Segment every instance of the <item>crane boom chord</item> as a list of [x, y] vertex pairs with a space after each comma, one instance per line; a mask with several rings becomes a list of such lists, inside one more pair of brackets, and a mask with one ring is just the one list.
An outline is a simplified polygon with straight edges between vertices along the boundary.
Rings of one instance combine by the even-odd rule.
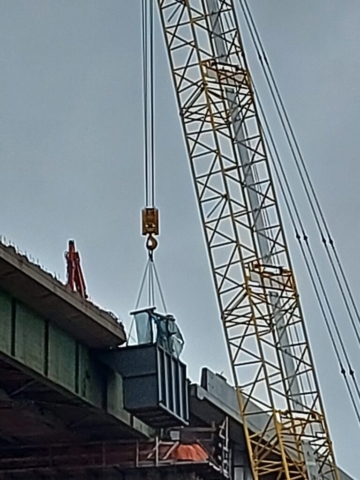
[[254, 478], [295, 479], [320, 479], [339, 480], [337, 470], [296, 287], [266, 151], [252, 89], [251, 78], [241, 40], [233, 0], [158, 0], [158, 4], [172, 71], [209, 257], [239, 400]]

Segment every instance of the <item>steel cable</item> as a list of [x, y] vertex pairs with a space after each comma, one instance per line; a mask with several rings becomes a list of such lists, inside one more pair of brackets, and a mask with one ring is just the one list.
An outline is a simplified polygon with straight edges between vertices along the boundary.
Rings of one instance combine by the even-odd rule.
[[[350, 308], [349, 302], [344, 291], [346, 290], [352, 306], [360, 325], [360, 315], [357, 307], [338, 254], [317, 196], [302, 154], [292, 126], [265, 51], [254, 20], [253, 16], [246, 0], [239, 0], [249, 31], [252, 40], [267, 83], [283, 128], [285, 136], [292, 154], [304, 189], [324, 246], [342, 298], [358, 343], [360, 346], [360, 336]], [[329, 242], [335, 258], [335, 264], [328, 247]], [[322, 223], [327, 235], [328, 239], [325, 237], [321, 223]], [[335, 266], [338, 266], [340, 273], [340, 277]], [[341, 278], [345, 286], [345, 290], [341, 282]]]
[[141, 17], [142, 53], [143, 87], [143, 117], [144, 139], [144, 166], [145, 188], [145, 205], [152, 208], [155, 204], [155, 120], [154, 107], [155, 103], [154, 98], [155, 73], [154, 64], [154, 8], [153, 1], [146, 0], [142, 0]]
[[[324, 307], [314, 275], [312, 268], [301, 240], [302, 238], [298, 231], [296, 220], [298, 221], [302, 234], [310, 254], [310, 258], [323, 294], [326, 299], [326, 304], [332, 320], [341, 348], [343, 354], [348, 366], [349, 374], [353, 381], [359, 397], [359, 389], [346, 350], [336, 323], [332, 308], [316, 265], [315, 259], [311, 251], [307, 236], [304, 229], [302, 221], [283, 166], [281, 162], [279, 153], [275, 143], [274, 138], [267, 122], [261, 102], [257, 94], [256, 89], [254, 85], [254, 91], [256, 95], [260, 110], [266, 130], [264, 133], [265, 142], [270, 156], [286, 208], [295, 232], [295, 236], [299, 243], [299, 246], [311, 281], [319, 307], [327, 329], [327, 331], [337, 359], [341, 374], [344, 378], [345, 383], [356, 415], [360, 424], [360, 409], [357, 404], [348, 381], [346, 369], [345, 369]], [[271, 145], [271, 149], [268, 139], [270, 137]], [[275, 156], [277, 163], [275, 163], [274, 156]]]
[[142, 63], [143, 85], [143, 123], [144, 133], [143, 131], [144, 139], [144, 159], [145, 201], [145, 205], [149, 205], [149, 184], [148, 180], [149, 172], [149, 165], [148, 126], [148, 78], [147, 43], [148, 35], [147, 26], [148, 24], [147, 19], [148, 15], [147, 10], [147, 0], [142, 0], [141, 11], [141, 18], [142, 50]]
[[[262, 116], [267, 128], [267, 131], [270, 136], [272, 146], [275, 150], [278, 163], [280, 167], [284, 182], [288, 193], [286, 194], [279, 172], [272, 158], [276, 174], [292, 224], [295, 230], [296, 237], [299, 242], [301, 251], [320, 307], [335, 354], [339, 363], [340, 371], [344, 378], [351, 401], [358, 419], [360, 420], [359, 408], [357, 406], [346, 375], [346, 371], [343, 366], [335, 340], [328, 320], [325, 311], [313, 273], [304, 249], [301, 243], [301, 236], [298, 231], [293, 213], [292, 213], [289, 201], [287, 197], [289, 195], [294, 213], [301, 230], [303, 239], [305, 241], [316, 276], [327, 305], [342, 352], [346, 360], [350, 376], [353, 381], [357, 395], [360, 399], [360, 391], [355, 377], [355, 373], [351, 366], [349, 358], [339, 330], [337, 326], [333, 311], [330, 303], [313, 254], [298, 210], [286, 175], [265, 115], [257, 92], [254, 86], [254, 91], [261, 109]], [[259, 58], [261, 62], [261, 56], [248, 20], [247, 25]], [[291, 144], [289, 136], [287, 135], [290, 148], [293, 154], [295, 154]], [[268, 83], [270, 83], [265, 71], [264, 74], [266, 76]], [[320, 224], [318, 223], [321, 232], [322, 232]], [[279, 109], [277, 114], [281, 115]], [[282, 123], [284, 130], [286, 126]], [[269, 144], [267, 144], [270, 153]]]
[[[142, 47], [143, 101], [144, 155], [144, 173], [145, 207], [154, 207], [155, 203], [155, 139], [154, 90], [155, 81], [154, 64], [154, 2], [151, 0], [142, 0], [141, 7], [141, 43]], [[155, 306], [156, 296], [156, 286], [157, 286], [161, 302], [166, 312], [166, 307], [164, 298], [156, 268], [152, 254], [149, 254], [141, 282], [139, 291], [136, 302], [135, 310], [137, 310], [141, 301], [144, 289], [147, 288], [147, 302], [149, 306]], [[134, 317], [131, 323], [127, 345], [130, 340], [134, 322]]]
[[[338, 348], [322, 302], [316, 282], [303, 246], [301, 243], [301, 237], [297, 230], [296, 224], [286, 195], [282, 185], [278, 171], [276, 171], [277, 176], [291, 220], [295, 229], [296, 237], [299, 241], [301, 250], [315, 291], [318, 302], [324, 318], [328, 333], [338, 361], [340, 369], [340, 373], [343, 375], [347, 390], [357, 417], [360, 422], [360, 413], [347, 377], [346, 372], [339, 354]], [[316, 277], [321, 284], [321, 289], [326, 298], [327, 304], [335, 331], [348, 367], [349, 373], [353, 381], [358, 398], [359, 396], [359, 388], [355, 377], [355, 373], [353, 370], [339, 330], [336, 323], [334, 314], [332, 309], [320, 275]], [[300, 216], [281, 161], [276, 149], [277, 158], [285, 180], [292, 204], [295, 210], [295, 214], [301, 228], [303, 239], [305, 240], [310, 256], [311, 262], [317, 273], [319, 272], [313, 255]], [[287, 135], [289, 145], [292, 150], [293, 155], [295, 154], [289, 136]], [[287, 134], [286, 128], [283, 122], [284, 133]], [[273, 138], [271, 137], [275, 150], [276, 148]], [[253, 41], [256, 48], [256, 43], [252, 34]], [[264, 120], [267, 119], [262, 111], [262, 113]], [[257, 48], [259, 59], [261, 56]], [[307, 374], [307, 382], [309, 385], [309, 379]], [[296, 336], [298, 339], [298, 333], [296, 330]], [[269, 127], [267, 128], [272, 135]], [[227, 21], [228, 29], [230, 27]], [[251, 29], [248, 24], [249, 31]], [[278, 113], [281, 116], [280, 110]], [[302, 385], [302, 378], [300, 382]]]

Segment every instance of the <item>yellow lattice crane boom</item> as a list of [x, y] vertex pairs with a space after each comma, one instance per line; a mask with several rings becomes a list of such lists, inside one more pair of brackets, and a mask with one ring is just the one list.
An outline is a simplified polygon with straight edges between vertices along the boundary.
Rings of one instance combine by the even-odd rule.
[[251, 78], [242, 43], [233, 0], [158, 0], [158, 4], [186, 141], [213, 277], [232, 366], [254, 479], [305, 480], [339, 479], [298, 295], [282, 224], [251, 82]]

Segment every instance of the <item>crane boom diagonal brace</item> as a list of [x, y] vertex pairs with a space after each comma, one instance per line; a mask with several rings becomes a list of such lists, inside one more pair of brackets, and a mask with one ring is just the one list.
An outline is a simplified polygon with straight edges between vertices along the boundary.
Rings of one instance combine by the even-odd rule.
[[[271, 478], [280, 480], [339, 479], [312, 359], [273, 184], [270, 168], [252, 88], [251, 79], [242, 44], [233, 0], [158, 0], [159, 8], [198, 202], [214, 281], [233, 371], [254, 479]], [[317, 462], [316, 473], [309, 457]]]

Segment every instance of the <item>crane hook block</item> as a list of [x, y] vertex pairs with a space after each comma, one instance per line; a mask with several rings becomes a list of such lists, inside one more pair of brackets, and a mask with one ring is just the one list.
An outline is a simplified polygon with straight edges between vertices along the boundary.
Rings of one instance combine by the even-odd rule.
[[159, 213], [157, 209], [155, 208], [146, 208], [142, 210], [142, 235], [149, 235], [152, 237], [155, 235], [159, 235]]

